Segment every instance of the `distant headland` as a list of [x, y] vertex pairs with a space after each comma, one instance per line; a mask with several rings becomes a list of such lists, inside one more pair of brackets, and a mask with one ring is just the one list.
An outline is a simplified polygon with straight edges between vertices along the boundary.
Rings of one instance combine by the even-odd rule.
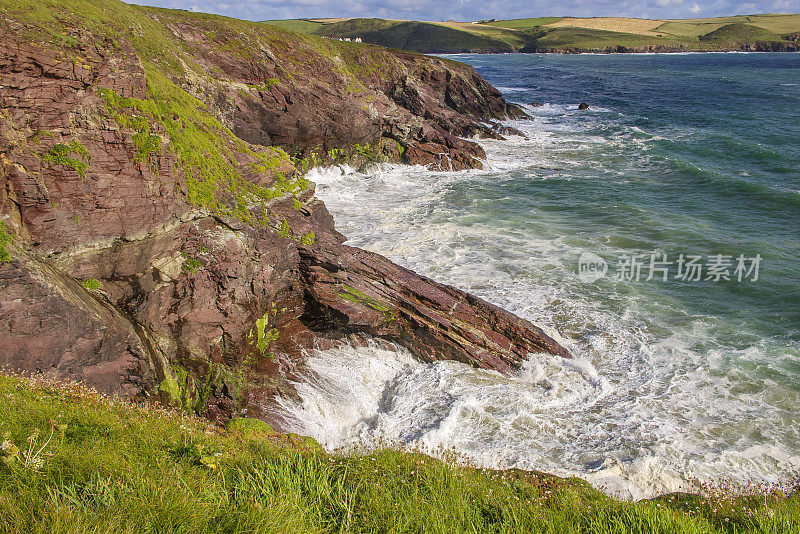
[[571, 17], [546, 17], [499, 20], [494, 19], [462, 22], [452, 21], [431, 22], [366, 18], [295, 19], [263, 21], [292, 31], [343, 40], [356, 40], [389, 47], [426, 53], [500, 53], [516, 52], [531, 53], [587, 53], [741, 51], [800, 51], [800, 14], [759, 14], [697, 19], [643, 19], [616, 17], [575, 18]]

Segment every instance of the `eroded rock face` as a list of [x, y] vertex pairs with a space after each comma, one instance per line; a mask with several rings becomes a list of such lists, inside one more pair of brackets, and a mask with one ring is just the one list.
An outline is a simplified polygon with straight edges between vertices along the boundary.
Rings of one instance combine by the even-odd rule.
[[[325, 159], [328, 150], [360, 144], [376, 149], [385, 139], [399, 147], [396, 157], [378, 151], [371, 154], [377, 159], [400, 159], [412, 164], [430, 165], [443, 169], [480, 168], [485, 153], [478, 145], [462, 138], [481, 133], [493, 135], [485, 122], [525, 115], [520, 108], [506, 103], [499, 92], [481, 78], [472, 67], [452, 61], [371, 46], [323, 41], [323, 51], [272, 27], [259, 33], [233, 33], [220, 27], [217, 20], [206, 18], [191, 18], [163, 10], [144, 10], [149, 17], [167, 27], [176, 40], [191, 51], [194, 60], [203, 67], [211, 80], [195, 79], [187, 89], [212, 108], [237, 136], [251, 143], [280, 146], [292, 153]], [[247, 54], [220, 53], [221, 48], [247, 46]]]
[[508, 312], [455, 288], [440, 284], [394, 264], [380, 255], [347, 246], [332, 248], [300, 247], [301, 269], [311, 301], [303, 320], [322, 329], [340, 333], [364, 333], [385, 338], [405, 346], [423, 360], [456, 360], [479, 367], [509, 372], [519, 367], [529, 354], [545, 352], [569, 357], [567, 351], [534, 325]]
[[[96, 92], [97, 87], [111, 88], [124, 97], [145, 98], [146, 88], [143, 67], [130, 46], [116, 52], [108, 43], [100, 41], [82, 52], [82, 62], [74, 62], [63, 54], [25, 42], [9, 32], [0, 30], [0, 75], [2, 79], [0, 137], [3, 194], [0, 198], [0, 213], [11, 213], [21, 221], [20, 229], [33, 247], [54, 251], [89, 243], [144, 234], [151, 228], [164, 224], [186, 210], [187, 206], [171, 178], [175, 159], [168, 154], [157, 154], [149, 162], [137, 162], [133, 132], [124, 130], [107, 116], [105, 105]], [[54, 146], [66, 144], [77, 139], [87, 151], [87, 161], [76, 152], [66, 156], [87, 167], [82, 173], [70, 166], [49, 162], [42, 157]]]
[[[516, 112], [469, 67], [452, 62], [365, 46], [312, 45], [287, 33], [261, 35], [255, 23], [235, 32], [220, 19], [119, 5], [142, 29], [116, 41], [76, 26], [64, 27], [80, 41], [80, 48], [60, 52], [25, 35], [36, 23], [13, 21], [0, 34], [0, 231], [14, 238], [7, 247], [13, 261], [0, 263], [0, 366], [79, 379], [112, 394], [157, 398], [220, 420], [243, 412], [270, 420], [270, 398], [294, 394], [289, 382], [307, 350], [346, 340], [352, 334], [374, 336], [406, 346], [422, 359], [454, 359], [481, 367], [511, 371], [531, 352], [568, 353], [533, 325], [473, 296], [414, 274], [377, 255], [345, 246], [331, 216], [279, 147], [298, 153], [297, 164], [344, 157], [355, 164], [382, 158], [459, 169], [477, 165], [484, 152], [464, 135], [498, 136], [488, 123]], [[177, 57], [150, 57], [136, 35], [158, 30], [176, 43]], [[248, 54], [226, 52], [245, 42], [250, 46]], [[194, 65], [177, 71], [179, 62]]]
[[64, 377], [89, 383], [103, 392], [127, 397], [137, 395], [154, 388], [154, 374], [147, 350], [129, 321], [116, 310], [91, 295], [73, 279], [45, 265], [31, 261], [23, 255], [0, 267], [0, 365], [21, 371], [53, 377]]

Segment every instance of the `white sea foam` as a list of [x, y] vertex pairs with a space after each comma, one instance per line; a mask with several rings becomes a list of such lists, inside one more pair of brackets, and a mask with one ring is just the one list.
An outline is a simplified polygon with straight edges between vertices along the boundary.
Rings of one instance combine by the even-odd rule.
[[[635, 149], [640, 166], [648, 161], [639, 146], [654, 140], [645, 130], [614, 124], [614, 113], [579, 116], [563, 105], [529, 108], [534, 120], [512, 122], [529, 137], [481, 141], [488, 155], [487, 169], [445, 173], [412, 166], [380, 165], [362, 173], [346, 166], [310, 171], [309, 176], [351, 244], [376, 251], [420, 273], [470, 291], [539, 324], [578, 357], [574, 362], [537, 354], [515, 376], [506, 377], [453, 362], [419, 363], [403, 350], [343, 347], [313, 354], [298, 389], [301, 402], [284, 401], [284, 408], [296, 430], [313, 436], [330, 449], [382, 439], [432, 450], [455, 448], [471, 460], [486, 466], [534, 468], [564, 475], [575, 474], [620, 497], [637, 499], [668, 491], [696, 489], [698, 482], [721, 479], [773, 483], [800, 469], [800, 399], [797, 390], [765, 377], [800, 359], [800, 348], [771, 346], [767, 341], [726, 343], [719, 338], [736, 334], [742, 327], [718, 317], [694, 315], [667, 296], [606, 279], [593, 284], [581, 284], [574, 270], [581, 252], [614, 253], [616, 236], [576, 234], [568, 212], [542, 210], [536, 197], [528, 200], [513, 190], [526, 181], [605, 179], [615, 184], [617, 169], [603, 167], [602, 157], [618, 158]], [[588, 159], [592, 163], [590, 179], [579, 176]], [[592, 132], [606, 124], [604, 133]]]
[[500, 86], [496, 88], [504, 94], [510, 93], [523, 92], [527, 92], [535, 89], [536, 88], [520, 87], [504, 87]]

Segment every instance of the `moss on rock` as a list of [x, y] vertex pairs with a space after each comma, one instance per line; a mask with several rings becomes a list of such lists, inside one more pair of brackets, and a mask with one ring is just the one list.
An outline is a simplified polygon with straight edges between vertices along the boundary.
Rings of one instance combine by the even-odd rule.
[[0, 263], [10, 262], [12, 258], [8, 250], [8, 246], [12, 243], [13, 239], [12, 235], [8, 232], [8, 225], [4, 222], [0, 221]]
[[[51, 148], [48, 152], [41, 154], [42, 161], [55, 165], [59, 165], [70, 168], [78, 173], [81, 178], [85, 179], [85, 174], [91, 160], [91, 156], [88, 150], [78, 140], [74, 139], [69, 142], [57, 144]], [[74, 154], [78, 158], [72, 157]]]

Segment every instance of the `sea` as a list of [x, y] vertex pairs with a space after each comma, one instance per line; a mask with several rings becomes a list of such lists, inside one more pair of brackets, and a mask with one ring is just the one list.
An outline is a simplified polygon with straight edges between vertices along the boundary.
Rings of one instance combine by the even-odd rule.
[[389, 350], [377, 344], [312, 352], [298, 384], [299, 399], [281, 401], [295, 432], [314, 437], [331, 451], [368, 447], [380, 443], [424, 451], [453, 461], [494, 468], [516, 467], [578, 477], [619, 498], [635, 500], [675, 491], [699, 491], [720, 486], [748, 489], [780, 486], [800, 474], [800, 53], [705, 53], [687, 54], [550, 55], [546, 54], [447, 55], [473, 66], [510, 101], [520, 104], [531, 118], [505, 122], [525, 134], [502, 140], [477, 140], [487, 152], [483, 170], [444, 172], [417, 166], [383, 165], [361, 171], [345, 166], [312, 169], [309, 175], [349, 244], [377, 252], [425, 276], [464, 289], [536, 323], [571, 351], [573, 360], [536, 353], [511, 377], [453, 362], [422, 363], [403, 350]]

